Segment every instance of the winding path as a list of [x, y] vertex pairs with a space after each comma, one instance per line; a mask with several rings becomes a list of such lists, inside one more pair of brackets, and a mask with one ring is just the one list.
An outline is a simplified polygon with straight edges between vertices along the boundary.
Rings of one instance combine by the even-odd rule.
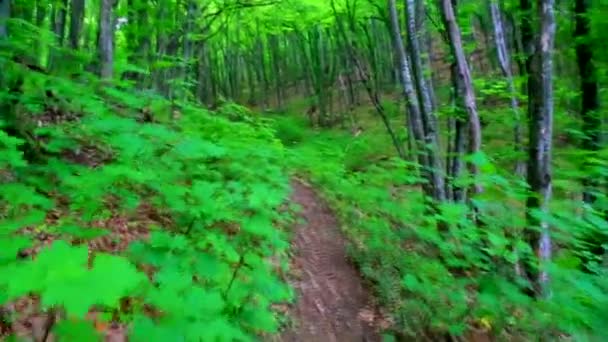
[[303, 208], [301, 214], [306, 222], [296, 225], [293, 243], [294, 255], [292, 267], [294, 273], [292, 284], [297, 292], [296, 304], [288, 310], [294, 324], [278, 337], [278, 341], [301, 342], [319, 342], [382, 341], [376, 325], [379, 316], [374, 308], [371, 294], [364, 286], [360, 275], [355, 267], [348, 261], [345, 248], [345, 240], [341, 234], [337, 220], [327, 205], [311, 188], [300, 181], [293, 180], [293, 189], [292, 200]]

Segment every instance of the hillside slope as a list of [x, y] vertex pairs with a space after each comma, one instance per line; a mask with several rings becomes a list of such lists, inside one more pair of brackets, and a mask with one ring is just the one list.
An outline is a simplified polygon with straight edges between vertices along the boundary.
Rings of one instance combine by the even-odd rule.
[[11, 335], [43, 340], [52, 335], [61, 340], [72, 340], [76, 335], [90, 341], [103, 334], [108, 338], [128, 335], [131, 341], [202, 340], [251, 340], [263, 333], [276, 331], [279, 324], [271, 308], [272, 303], [291, 299], [290, 290], [278, 275], [289, 244], [282, 227], [290, 218], [284, 205], [289, 192], [288, 178], [282, 167], [282, 146], [264, 123], [237, 123], [188, 103], [175, 103], [119, 85], [111, 86], [92, 77], [71, 79], [29, 70], [21, 64], [12, 63], [7, 83], [20, 95], [4, 109], [11, 114], [6, 115], [0, 135], [2, 180], [0, 190], [2, 220], [0, 228], [0, 334], [4, 337]]

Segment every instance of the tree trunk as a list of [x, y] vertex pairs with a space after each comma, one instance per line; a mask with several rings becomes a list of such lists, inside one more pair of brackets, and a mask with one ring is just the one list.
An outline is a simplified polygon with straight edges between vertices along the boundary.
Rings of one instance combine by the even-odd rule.
[[536, 283], [538, 293], [542, 295], [548, 295], [548, 275], [541, 265], [550, 260], [551, 256], [551, 242], [548, 223], [542, 220], [538, 220], [533, 217], [532, 211], [539, 209], [546, 212], [551, 195], [551, 168], [553, 117], [553, 64], [552, 57], [556, 27], [554, 15], [554, 0], [538, 0], [538, 7], [541, 24], [540, 34], [536, 41], [536, 50], [533, 56], [532, 70], [528, 70], [529, 79], [534, 81], [528, 83], [529, 101], [528, 109], [529, 121], [529, 130], [528, 169], [527, 180], [532, 192], [527, 201], [529, 229], [526, 233], [527, 238], [532, 248], [537, 248], [540, 265], [528, 265], [527, 273]]
[[69, 41], [70, 47], [74, 50], [78, 50], [81, 33], [83, 25], [85, 6], [85, 0], [72, 0], [71, 4], [70, 23]]
[[116, 0], [101, 0], [100, 10], [99, 27], [98, 53], [99, 59], [99, 73], [101, 78], [108, 79], [112, 78], [113, 74], [114, 46], [114, 42], [113, 14], [112, 16], [114, 1]]
[[452, 92], [451, 96], [452, 108], [451, 114], [448, 120], [448, 125], [452, 132], [452, 136], [448, 135], [450, 142], [448, 150], [448, 161], [449, 167], [447, 170], [449, 177], [452, 181], [448, 188], [448, 193], [451, 194], [450, 198], [457, 203], [465, 201], [466, 197], [465, 189], [454, 184], [454, 180], [461, 176], [464, 169], [464, 157], [466, 149], [466, 144], [467, 114], [462, 105], [464, 89], [462, 79], [458, 77], [458, 67], [454, 61], [450, 67], [451, 78], [452, 82]]
[[424, 143], [427, 150], [428, 161], [432, 170], [428, 170], [431, 174], [436, 200], [445, 200], [445, 192], [444, 177], [439, 173], [442, 169], [441, 160], [439, 156], [438, 143], [437, 120], [433, 108], [433, 103], [427, 82], [423, 74], [422, 57], [421, 49], [418, 34], [419, 36], [417, 21], [417, 10], [415, 0], [406, 0], [407, 28], [407, 35], [410, 48], [411, 61], [413, 74], [417, 90], [421, 119], [424, 131]]
[[7, 21], [10, 17], [10, 0], [0, 0], [0, 39], [4, 39], [8, 37], [8, 34]]
[[[462, 82], [464, 89], [464, 106], [469, 118], [469, 153], [474, 154], [479, 153], [481, 149], [481, 130], [480, 119], [477, 110], [475, 95], [469, 67], [464, 53], [460, 29], [456, 20], [453, 4], [450, 0], [441, 0], [441, 4], [442, 14], [451, 49], [452, 54], [455, 58], [458, 71], [458, 75]], [[479, 167], [473, 163], [469, 163], [469, 168], [474, 177], [479, 174]], [[475, 181], [474, 188], [475, 193], [479, 193], [483, 191], [482, 185]]]
[[[576, 44], [576, 50], [577, 62], [580, 75], [581, 109], [581, 115], [583, 122], [582, 130], [584, 134], [582, 148], [591, 153], [599, 150], [601, 146], [601, 132], [602, 122], [600, 114], [598, 111], [599, 107], [598, 86], [596, 71], [593, 61], [593, 57], [592, 48], [590, 42], [590, 20], [589, 16], [590, 0], [576, 0], [574, 5], [575, 15], [575, 29], [574, 36]], [[597, 187], [597, 182], [594, 175], [590, 175], [583, 180], [584, 187], [583, 200], [590, 204], [594, 202], [596, 197], [593, 192]]]
[[435, 97], [433, 77], [434, 73], [431, 67], [431, 56], [433, 55], [432, 46], [432, 37], [426, 22], [426, 11], [424, 1], [416, 1], [416, 31], [419, 37], [419, 41], [421, 45], [422, 73], [422, 77], [424, 77], [427, 88], [428, 96], [430, 97], [433, 111], [437, 109], [436, 97]]
[[508, 90], [510, 94], [511, 107], [513, 112], [514, 121], [514, 136], [515, 150], [518, 156], [515, 169], [517, 175], [524, 176], [525, 165], [520, 158], [519, 155], [523, 148], [522, 143], [520, 120], [520, 110], [513, 78], [513, 73], [511, 65], [511, 61], [506, 42], [504, 26], [497, 0], [492, 0], [490, 3], [490, 10], [493, 24], [495, 41], [499, 66], [503, 75], [507, 81]]
[[276, 35], [273, 34], [268, 37], [268, 41], [270, 49], [270, 54], [272, 65], [275, 90], [276, 100], [276, 105], [279, 110], [283, 107], [283, 89], [284, 85], [282, 81], [280, 63], [280, 51], [279, 40]]
[[[194, 46], [195, 44], [189, 36], [194, 33], [195, 27], [195, 18], [197, 9], [197, 5], [194, 1], [190, 0], [186, 4], [186, 16], [184, 26], [184, 33], [182, 37], [183, 45], [183, 65], [180, 76], [185, 83], [184, 86], [184, 90], [188, 89], [192, 79], [193, 71]], [[183, 93], [184, 97], [191, 92], [185, 90]]]
[[425, 193], [437, 201], [443, 201], [445, 198], [445, 190], [442, 179], [437, 184], [435, 181], [437, 177], [436, 173], [441, 171], [433, 168], [433, 157], [428, 154], [429, 151], [437, 151], [436, 145], [429, 150], [425, 145], [425, 136], [424, 125], [417, 96], [411, 74], [410, 67], [406, 52], [401, 38], [399, 21], [396, 7], [395, 0], [389, 0], [390, 26], [396, 52], [399, 62], [402, 82], [406, 103], [408, 115], [408, 122], [411, 126], [416, 144], [419, 162], [423, 169], [423, 175], [429, 183], [424, 186]]
[[57, 44], [62, 47], [65, 36], [65, 26], [67, 13], [68, 1], [66, 0], [59, 0], [54, 2], [53, 7], [51, 19], [52, 31], [56, 36]]
[[[332, 0], [331, 3], [332, 8], [337, 24], [337, 29], [350, 60], [354, 66], [357, 73], [360, 77], [370, 100], [374, 106], [376, 112], [381, 119], [387, 131], [400, 158], [405, 159], [405, 153], [402, 145], [392, 128], [390, 121], [380, 100], [380, 96], [377, 89], [373, 87], [373, 83], [370, 79], [366, 70], [357, 57], [353, 43], [349, 40], [342, 17], [338, 13], [335, 7], [334, 0]], [[349, 26], [351, 30], [355, 30], [355, 25], [351, 22]], [[354, 13], [348, 12], [349, 17]]]

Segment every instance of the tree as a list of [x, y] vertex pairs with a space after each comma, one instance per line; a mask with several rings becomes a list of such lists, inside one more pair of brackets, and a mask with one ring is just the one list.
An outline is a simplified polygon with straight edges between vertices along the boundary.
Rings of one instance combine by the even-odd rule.
[[[441, 172], [441, 168], [435, 168], [437, 158], [435, 154], [438, 150], [436, 145], [427, 146], [427, 143], [436, 143], [436, 139], [426, 134], [432, 135], [436, 132], [425, 132], [424, 121], [420, 108], [419, 97], [415, 87], [411, 71], [410, 63], [401, 37], [399, 21], [395, 0], [389, 0], [389, 9], [391, 33], [393, 37], [395, 53], [399, 62], [401, 79], [407, 107], [408, 122], [414, 135], [418, 160], [422, 168], [424, 177], [428, 181], [424, 187], [427, 195], [437, 201], [441, 201], [445, 200], [445, 188], [443, 182], [443, 178], [437, 173]], [[415, 20], [415, 17], [410, 17], [411, 21]]]
[[[590, 33], [591, 27], [589, 15], [590, 0], [576, 0], [574, 5], [575, 23], [575, 28], [574, 35], [576, 47], [576, 53], [577, 61], [580, 77], [581, 106], [580, 110], [583, 123], [583, 149], [591, 153], [597, 152], [601, 146], [601, 133], [602, 121], [599, 111], [599, 100], [597, 74], [596, 67], [593, 60], [593, 51], [590, 39]], [[595, 201], [594, 191], [596, 191], [597, 183], [594, 175], [590, 174], [583, 181], [585, 188], [583, 196], [584, 201], [591, 204]]]
[[85, 0], [71, 0], [70, 22], [69, 41], [70, 47], [74, 50], [78, 50], [83, 26], [85, 7]]
[[[458, 25], [454, 11], [454, 5], [451, 0], [441, 0], [441, 11], [446, 33], [448, 38], [451, 52], [456, 61], [457, 75], [461, 82], [463, 89], [463, 105], [468, 115], [469, 135], [469, 154], [480, 154], [482, 140], [480, 119], [478, 113], [472, 79], [467, 60], [464, 52], [460, 29]], [[469, 168], [473, 176], [479, 175], [479, 167], [473, 163], [469, 163]], [[477, 181], [474, 186], [475, 194], [484, 191]]]
[[0, 39], [7, 38], [8, 36], [7, 22], [10, 17], [10, 0], [0, 0]]
[[528, 212], [529, 227], [527, 233], [527, 239], [532, 248], [537, 250], [541, 265], [528, 265], [527, 273], [531, 280], [536, 281], [536, 290], [543, 295], [548, 295], [548, 272], [542, 267], [551, 259], [551, 240], [548, 223], [543, 219], [536, 219], [534, 211], [539, 210], [543, 212], [547, 212], [552, 193], [551, 167], [552, 151], [553, 116], [553, 54], [556, 26], [554, 14], [554, 0], [537, 0], [540, 22], [540, 29], [536, 39], [536, 44], [532, 62], [532, 69], [528, 71], [529, 79], [534, 80], [528, 83], [529, 103], [528, 102], [529, 132], [528, 161], [527, 181], [530, 187], [531, 193], [527, 200], [526, 205]]
[[[415, 80], [416, 92], [418, 100], [420, 114], [424, 132], [424, 148], [429, 159], [428, 172], [431, 174], [434, 200], [442, 201], [446, 199], [445, 191], [444, 178], [440, 173], [442, 169], [438, 140], [437, 121], [433, 108], [433, 94], [425, 78], [422, 60], [422, 51], [418, 29], [421, 19], [417, 18], [418, 13], [424, 12], [423, 4], [416, 4], [416, 0], [406, 0], [405, 4], [407, 17], [407, 36], [409, 45], [413, 75]], [[398, 33], [394, 30], [394, 34]]]
[[116, 0], [101, 0], [100, 3], [99, 30], [98, 41], [99, 71], [100, 76], [105, 79], [109, 79], [113, 77], [114, 51], [114, 31], [113, 8]]
[[[514, 136], [515, 151], [519, 152], [523, 150], [522, 141], [522, 135], [520, 123], [520, 110], [513, 77], [513, 71], [511, 65], [511, 58], [508, 50], [504, 23], [499, 5], [497, 0], [490, 0], [490, 10], [494, 31], [494, 36], [498, 61], [501, 71], [507, 82], [507, 86], [511, 103], [511, 107], [513, 112], [514, 124], [513, 132]], [[525, 166], [518, 156], [515, 170], [518, 175], [523, 175], [525, 170]]]

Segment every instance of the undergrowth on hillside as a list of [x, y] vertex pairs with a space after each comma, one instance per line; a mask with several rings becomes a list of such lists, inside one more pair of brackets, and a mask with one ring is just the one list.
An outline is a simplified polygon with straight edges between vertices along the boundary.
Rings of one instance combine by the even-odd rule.
[[[290, 151], [289, 162], [296, 171], [307, 176], [317, 185], [339, 214], [343, 228], [349, 239], [351, 255], [375, 289], [380, 301], [391, 313], [395, 322], [394, 330], [397, 335], [432, 339], [445, 334], [461, 336], [477, 329], [488, 331], [498, 338], [557, 338], [558, 333], [566, 333], [578, 340], [606, 337], [604, 324], [608, 318], [608, 280], [596, 265], [602, 260], [590, 259], [581, 237], [608, 233], [608, 224], [596, 213], [591, 212], [579, 218], [568, 215], [580, 204], [563, 197], [555, 201], [553, 215], [546, 218], [554, 228], [557, 247], [578, 245], [574, 248], [560, 248], [551, 267], [554, 294], [551, 298], [536, 300], [526, 294], [529, 284], [515, 281], [513, 275], [520, 262], [532, 252], [521, 236], [526, 221], [519, 204], [526, 195], [525, 185], [482, 155], [475, 158], [483, 172], [484, 195], [474, 199], [483, 227], [474, 223], [466, 204], [444, 203], [435, 215], [428, 215], [419, 187], [422, 180], [416, 177], [415, 166], [395, 157], [379, 160], [371, 156], [375, 147], [375, 154], [386, 154], [382, 139], [387, 140], [386, 136], [373, 134], [356, 137], [335, 130], [306, 135], [307, 127], [299, 126], [300, 134], [307, 137]], [[366, 141], [361, 143], [371, 155], [357, 169], [350, 168], [354, 158], [361, 158], [361, 152], [354, 149], [358, 138]], [[597, 272], [584, 272], [580, 267], [582, 261]], [[545, 336], [542, 331], [555, 332], [555, 336]], [[464, 176], [462, 185], [472, 181]]]
[[[3, 121], [4, 128], [19, 122], [26, 135], [9, 135], [5, 129], [0, 131], [0, 167], [2, 174], [0, 185], [0, 303], [5, 307], [0, 312], [0, 332], [23, 336], [29, 331], [19, 331], [18, 324], [41, 312], [49, 318], [45, 327], [60, 340], [73, 340], [74, 336], [88, 340], [100, 339], [110, 325], [125, 327], [131, 341], [249, 341], [262, 334], [276, 331], [279, 323], [271, 308], [272, 303], [291, 299], [291, 291], [279, 276], [285, 266], [284, 257], [288, 246], [286, 233], [281, 229], [292, 217], [283, 205], [289, 190], [288, 179], [282, 168], [283, 146], [264, 122], [229, 122], [225, 113], [243, 117], [232, 108], [224, 108], [213, 114], [189, 103], [175, 103], [119, 85], [103, 84], [93, 77], [70, 79], [27, 70], [22, 64], [4, 61], [5, 83], [22, 82], [19, 97], [4, 91], [2, 97], [14, 100], [11, 110], [13, 122]], [[171, 111], [179, 111], [180, 119], [171, 120]], [[27, 299], [34, 303], [26, 309], [19, 309]], [[153, 116], [145, 122], [141, 117], [144, 111]], [[35, 158], [27, 155], [30, 150], [36, 151]]]

